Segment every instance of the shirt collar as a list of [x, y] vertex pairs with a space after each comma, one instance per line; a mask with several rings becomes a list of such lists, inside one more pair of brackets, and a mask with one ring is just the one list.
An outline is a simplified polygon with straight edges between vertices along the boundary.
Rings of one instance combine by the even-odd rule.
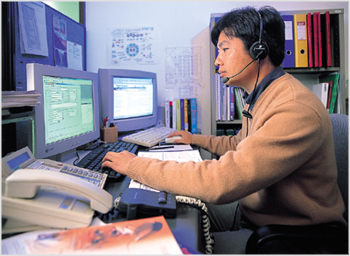
[[[270, 73], [256, 86], [255, 91], [254, 93], [248, 94], [245, 90], [243, 97], [243, 98], [249, 106], [250, 110], [252, 110], [254, 106], [254, 105], [258, 98], [262, 93], [273, 81], [282, 76], [285, 74], [282, 67], [280, 66], [278, 66]], [[254, 95], [254, 99], [253, 97]]]

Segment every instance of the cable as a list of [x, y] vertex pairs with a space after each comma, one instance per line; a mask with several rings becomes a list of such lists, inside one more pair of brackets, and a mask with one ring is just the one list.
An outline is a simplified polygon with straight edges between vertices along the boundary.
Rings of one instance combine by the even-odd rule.
[[79, 161], [80, 157], [77, 151], [76, 150], [76, 154], [77, 158], [74, 160], [73, 165], [76, 166], [78, 161]]
[[210, 219], [208, 215], [208, 211], [206, 205], [200, 200], [195, 198], [184, 196], [176, 196], [176, 202], [186, 204], [191, 206], [195, 206], [201, 209], [203, 214], [202, 217], [202, 222], [204, 235], [205, 243], [206, 254], [212, 254], [213, 252], [213, 246], [214, 242], [210, 229], [211, 228]]

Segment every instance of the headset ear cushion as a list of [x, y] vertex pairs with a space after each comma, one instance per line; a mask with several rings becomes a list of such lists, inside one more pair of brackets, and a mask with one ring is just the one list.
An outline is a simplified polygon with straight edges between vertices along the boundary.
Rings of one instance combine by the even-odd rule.
[[262, 42], [256, 41], [258, 42], [253, 43], [253, 45], [251, 46], [249, 51], [250, 55], [253, 59], [258, 59], [260, 60], [265, 59], [269, 52], [269, 50], [268, 45]]

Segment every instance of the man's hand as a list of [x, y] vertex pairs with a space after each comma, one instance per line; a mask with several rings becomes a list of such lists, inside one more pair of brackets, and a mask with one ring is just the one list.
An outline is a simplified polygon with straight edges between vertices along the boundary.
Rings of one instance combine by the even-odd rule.
[[176, 136], [181, 136], [182, 138], [175, 141], [173, 142], [176, 143], [191, 144], [192, 142], [192, 134], [186, 131], [175, 131], [171, 133], [170, 133], [167, 138], [174, 137], [172, 136], [178, 135]]
[[120, 153], [110, 152], [108, 152], [105, 156], [102, 162], [102, 167], [108, 167], [123, 175], [127, 175], [127, 168], [130, 162], [136, 155], [131, 153], [128, 151], [124, 151]]

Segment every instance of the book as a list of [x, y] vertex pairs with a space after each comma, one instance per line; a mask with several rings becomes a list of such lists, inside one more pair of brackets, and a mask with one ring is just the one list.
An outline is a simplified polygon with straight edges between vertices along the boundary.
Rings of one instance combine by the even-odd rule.
[[295, 67], [297, 68], [304, 67], [308, 67], [308, 51], [307, 46], [308, 48], [307, 37], [307, 27], [306, 14], [294, 14], [294, 27], [295, 49]]
[[191, 103], [191, 132], [192, 134], [196, 134], [198, 132], [197, 123], [197, 102], [196, 98], [192, 98], [190, 99]]
[[177, 111], [176, 104], [176, 100], [173, 100], [172, 103], [172, 123], [173, 121], [172, 127], [173, 129], [177, 129]]
[[321, 83], [313, 85], [312, 90], [317, 96], [321, 101], [325, 107], [326, 109], [327, 107], [328, 95], [329, 83], [325, 82]]
[[319, 77], [319, 81], [320, 83], [329, 81], [333, 81], [333, 85], [332, 89], [331, 100], [329, 106], [329, 113], [334, 113], [337, 99], [338, 95], [338, 85], [340, 74], [338, 73], [334, 73], [332, 74], [326, 75]]
[[98, 255], [107, 254], [181, 254], [181, 250], [164, 217], [159, 216], [155, 217], [125, 221], [96, 226], [91, 226], [83, 228], [66, 230], [50, 230], [29, 232], [2, 240], [2, 254], [36, 254], [94, 254]]
[[170, 128], [170, 104], [168, 100], [166, 101], [165, 102], [165, 126], [168, 128]]
[[230, 98], [230, 119], [228, 119], [232, 121], [235, 120], [235, 106], [234, 91], [234, 87], [232, 86], [228, 87], [230, 88], [230, 94], [229, 92]]
[[185, 98], [183, 99], [184, 105], [184, 130], [187, 131], [188, 131], [189, 127], [187, 126], [189, 126], [188, 117], [188, 103], [187, 98]]
[[184, 107], [184, 100], [182, 97], [180, 100], [180, 130], [185, 130], [185, 122]]
[[329, 84], [328, 94], [327, 107], [328, 112], [329, 110], [331, 100], [331, 98], [333, 87], [333, 81], [327, 81], [328, 85]]
[[240, 87], [235, 87], [234, 90], [236, 106], [236, 111], [235, 113], [239, 120], [242, 120], [242, 111], [244, 107], [245, 104], [243, 98], [243, 89], [239, 88]]
[[176, 111], [177, 109], [176, 114], [177, 118], [176, 127], [177, 130], [181, 130], [181, 116], [180, 103], [180, 99], [177, 99], [176, 102]]
[[216, 80], [215, 79], [216, 85], [215, 83], [216, 89], [216, 119], [217, 121], [221, 120], [220, 108], [220, 104], [221, 100], [220, 102], [221, 89], [220, 91], [221, 85], [221, 79], [219, 74], [215, 74]]
[[191, 99], [187, 99], [187, 113], [188, 127], [188, 131], [191, 132], [192, 132], [191, 117]]
[[173, 102], [171, 101], [169, 101], [169, 126], [170, 128], [174, 128], [173, 123]]

